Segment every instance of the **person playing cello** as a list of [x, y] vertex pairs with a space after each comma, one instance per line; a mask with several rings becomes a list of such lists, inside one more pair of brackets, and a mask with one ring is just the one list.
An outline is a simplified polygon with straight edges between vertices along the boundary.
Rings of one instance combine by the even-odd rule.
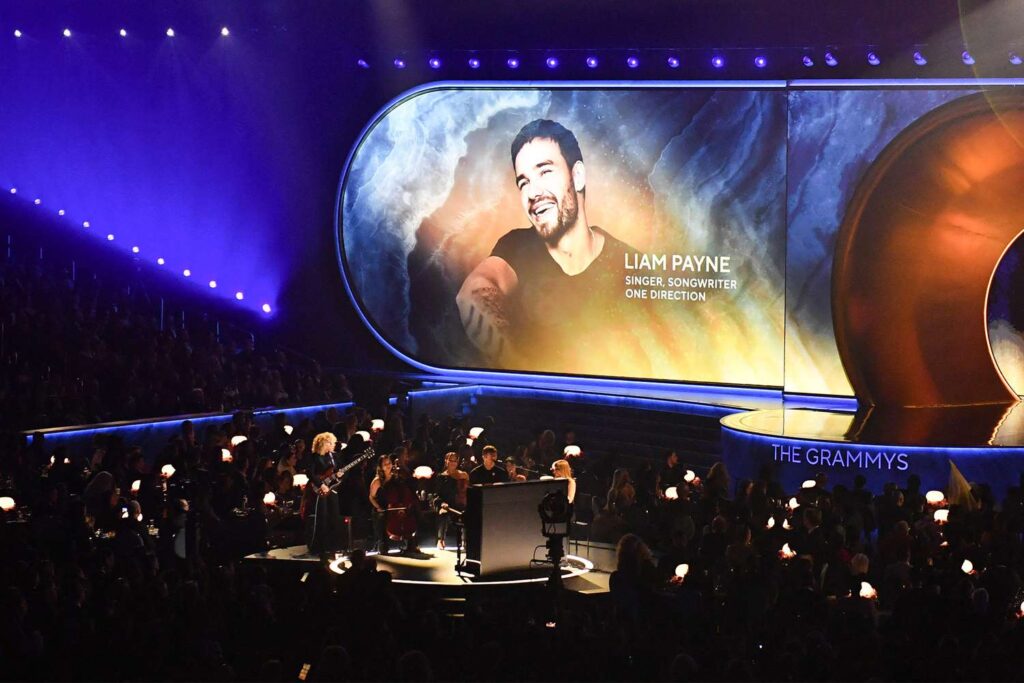
[[390, 540], [403, 540], [407, 543], [404, 552], [408, 554], [419, 554], [416, 534], [418, 527], [419, 502], [414, 491], [401, 471], [396, 469], [390, 455], [383, 455], [378, 458], [376, 477], [371, 481], [369, 492], [369, 500], [374, 509], [374, 523], [378, 552], [387, 554]]

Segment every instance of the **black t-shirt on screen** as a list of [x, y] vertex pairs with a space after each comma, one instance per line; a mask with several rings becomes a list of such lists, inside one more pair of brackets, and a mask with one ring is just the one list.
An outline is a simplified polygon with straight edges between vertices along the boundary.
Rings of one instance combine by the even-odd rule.
[[625, 256], [635, 250], [599, 227], [591, 226], [594, 231], [604, 236], [602, 251], [586, 270], [576, 275], [567, 275], [549, 254], [546, 244], [534, 228], [513, 229], [498, 240], [490, 255], [503, 258], [516, 273], [519, 284], [509, 302], [510, 338], [516, 349], [538, 366], [524, 369], [615, 376], [649, 376], [650, 364], [641, 344], [648, 317], [645, 302], [627, 299]]

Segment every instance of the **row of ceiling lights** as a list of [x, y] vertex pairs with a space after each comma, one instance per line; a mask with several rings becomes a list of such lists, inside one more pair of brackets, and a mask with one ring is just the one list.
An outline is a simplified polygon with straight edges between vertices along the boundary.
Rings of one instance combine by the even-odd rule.
[[[61, 35], [66, 38], [72, 38], [73, 34], [71, 28], [67, 27], [62, 30]], [[230, 31], [227, 26], [223, 26], [218, 33], [223, 37], [230, 37]], [[25, 36], [25, 33], [18, 28], [13, 29], [13, 36], [19, 39]], [[117, 32], [120, 37], [125, 38], [129, 37], [127, 28], [122, 27]], [[176, 35], [173, 27], [168, 27], [165, 32], [165, 36], [172, 38]]]
[[[723, 69], [727, 64], [725, 55], [717, 53], [710, 56], [709, 65], [717, 69]], [[839, 66], [839, 60], [835, 51], [825, 51], [822, 60], [829, 67]], [[883, 62], [877, 51], [868, 51], [865, 56], [867, 64], [871, 66], [879, 66]], [[558, 56], [547, 56], [543, 63], [548, 69], [555, 70], [563, 64]], [[756, 54], [751, 61], [754, 67], [762, 69], [768, 66], [768, 57], [763, 54]], [[523, 63], [520, 57], [512, 55], [506, 59], [505, 66], [512, 71], [518, 69]], [[632, 54], [625, 57], [624, 64], [631, 69], [637, 69], [641, 63], [639, 55]], [[911, 58], [918, 67], [928, 65], [928, 60], [922, 51], [915, 51]], [[594, 70], [600, 66], [600, 57], [591, 55], [582, 60], [586, 67]], [[667, 67], [674, 69], [679, 68], [683, 61], [676, 55], [670, 55], [664, 59]], [[425, 61], [431, 69], [440, 70], [444, 64], [439, 56], [431, 56]], [[1013, 65], [1021, 65], [1024, 61], [1018, 52], [1012, 51], [1007, 54], [1009, 63]], [[404, 69], [410, 64], [405, 57], [397, 57], [391, 62], [394, 69]], [[472, 56], [467, 59], [466, 65], [472, 69], [478, 69], [484, 64], [478, 56]], [[812, 54], [806, 53], [801, 56], [801, 63], [808, 68], [815, 66], [816, 62]], [[975, 64], [975, 59], [969, 51], [965, 50], [960, 54], [961, 61], [968, 66]], [[370, 62], [364, 58], [359, 58], [356, 65], [366, 70], [371, 68]]]

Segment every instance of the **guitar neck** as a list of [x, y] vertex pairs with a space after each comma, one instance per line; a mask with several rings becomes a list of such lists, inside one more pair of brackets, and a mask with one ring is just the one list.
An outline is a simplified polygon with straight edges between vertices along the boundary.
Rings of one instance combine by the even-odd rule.
[[345, 474], [358, 465], [375, 455], [373, 448], [369, 447], [365, 452], [354, 460], [338, 470], [331, 476], [331, 482], [328, 486], [332, 490], [340, 484]]

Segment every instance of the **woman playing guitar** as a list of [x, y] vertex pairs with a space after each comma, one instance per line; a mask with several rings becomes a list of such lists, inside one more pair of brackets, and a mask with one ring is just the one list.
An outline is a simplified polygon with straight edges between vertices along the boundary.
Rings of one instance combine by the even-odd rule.
[[408, 484], [401, 472], [396, 470], [390, 455], [383, 455], [378, 458], [376, 477], [371, 482], [369, 492], [369, 500], [375, 511], [374, 526], [378, 541], [378, 552], [384, 553], [388, 551], [389, 540], [402, 540], [406, 542], [405, 552], [418, 553], [416, 534], [418, 527], [419, 502], [412, 487]]
[[307, 514], [306, 518], [309, 540], [308, 545], [310, 552], [319, 553], [325, 558], [327, 553], [344, 549], [344, 528], [340, 511], [338, 495], [327, 486], [324, 480], [332, 475], [336, 467], [333, 451], [337, 443], [336, 437], [331, 432], [322, 432], [314, 438], [312, 446], [312, 459], [309, 476], [309, 486], [316, 494], [311, 515]]

